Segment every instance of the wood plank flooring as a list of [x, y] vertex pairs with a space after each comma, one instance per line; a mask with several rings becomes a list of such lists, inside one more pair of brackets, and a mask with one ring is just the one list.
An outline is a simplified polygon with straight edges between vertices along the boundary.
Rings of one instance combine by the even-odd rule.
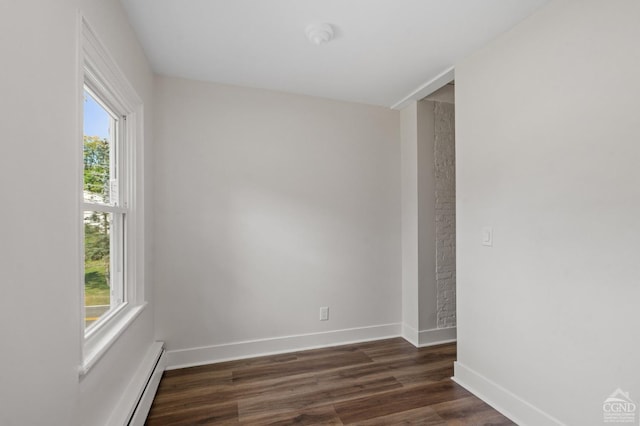
[[453, 363], [456, 357], [456, 344], [449, 344], [417, 349], [400, 338], [249, 359], [169, 371], [164, 374], [145, 425], [156, 426], [213, 424], [274, 425], [514, 425], [508, 419], [452, 381]]

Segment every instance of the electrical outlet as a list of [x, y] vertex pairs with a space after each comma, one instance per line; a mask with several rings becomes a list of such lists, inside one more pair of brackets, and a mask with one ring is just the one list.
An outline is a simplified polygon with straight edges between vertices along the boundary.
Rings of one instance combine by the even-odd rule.
[[320, 321], [327, 321], [329, 318], [329, 307], [321, 307], [320, 310]]

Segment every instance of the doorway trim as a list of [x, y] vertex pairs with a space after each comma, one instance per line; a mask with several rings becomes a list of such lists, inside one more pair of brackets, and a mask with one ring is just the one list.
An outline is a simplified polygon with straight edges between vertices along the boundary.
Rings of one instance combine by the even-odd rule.
[[391, 106], [391, 109], [396, 110], [400, 110], [406, 107], [410, 102], [422, 99], [438, 90], [455, 79], [455, 68], [452, 66], [442, 72], [432, 79], [420, 86], [404, 98], [395, 104]]

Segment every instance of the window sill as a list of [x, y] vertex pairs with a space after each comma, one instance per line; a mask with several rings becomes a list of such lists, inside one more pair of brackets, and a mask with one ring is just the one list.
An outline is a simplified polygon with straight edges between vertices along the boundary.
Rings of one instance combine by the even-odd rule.
[[105, 324], [101, 330], [85, 340], [84, 349], [83, 360], [82, 364], [79, 368], [79, 374], [80, 378], [84, 377], [120, 336], [140, 314], [144, 310], [146, 303], [139, 305], [125, 308], [111, 319], [108, 324]]

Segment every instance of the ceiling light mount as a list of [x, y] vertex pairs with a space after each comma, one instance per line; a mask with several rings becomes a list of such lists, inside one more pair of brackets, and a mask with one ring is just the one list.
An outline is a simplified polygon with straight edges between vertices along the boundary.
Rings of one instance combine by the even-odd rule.
[[327, 23], [323, 23], [321, 24], [312, 24], [306, 27], [306, 33], [307, 37], [313, 44], [318, 45], [325, 44], [332, 40], [334, 35], [333, 29], [331, 25]]

